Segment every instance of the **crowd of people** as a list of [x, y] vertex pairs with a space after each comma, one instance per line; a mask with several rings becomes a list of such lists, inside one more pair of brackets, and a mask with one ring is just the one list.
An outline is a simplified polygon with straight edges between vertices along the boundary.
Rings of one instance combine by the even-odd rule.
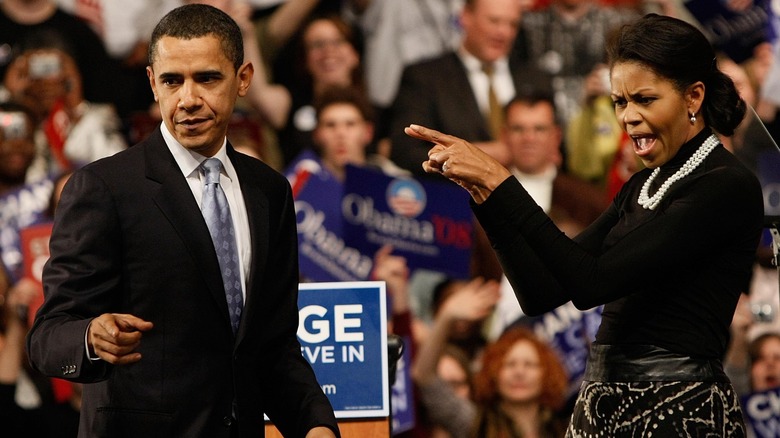
[[[711, 283], [731, 265], [685, 259], [631, 238], [632, 216], [620, 223], [616, 210], [628, 193], [621, 190], [632, 176], [674, 161], [671, 151], [661, 158], [636, 156], [625, 109], [642, 96], [625, 92], [648, 73], [636, 65], [648, 65], [656, 75], [645, 82], [690, 86], [652, 62], [609, 45], [614, 32], [652, 12], [706, 29], [705, 20], [678, 0], [276, 0], [168, 0], [162, 1], [0, 0], [0, 303], [0, 436], [76, 437], [82, 385], [44, 377], [29, 365], [24, 340], [42, 295], [39, 266], [30, 262], [25, 229], [51, 223], [62, 187], [74, 170], [132, 147], [164, 122], [148, 52], [152, 28], [168, 12], [181, 4], [204, 3], [225, 11], [240, 27], [245, 58], [254, 68], [250, 87], [236, 102], [227, 136], [234, 148], [287, 175], [295, 196], [296, 161], [303, 154], [314, 154], [330, 179], [343, 184], [347, 165], [371, 168], [389, 175], [464, 186], [470, 192], [475, 216], [470, 272], [462, 279], [443, 274], [428, 282], [416, 282], [405, 260], [386, 245], [373, 255], [372, 279], [386, 281], [392, 317], [389, 330], [409, 341], [416, 411], [414, 428], [398, 435], [412, 437], [563, 437], [598, 432], [581, 427], [585, 417], [602, 415], [585, 406], [595, 392], [624, 390], [607, 379], [579, 387], [603, 365], [576, 366], [570, 352], [539, 329], [538, 319], [555, 311], [582, 312], [576, 335], [586, 351], [597, 338], [588, 318], [607, 321], [598, 339], [601, 344], [642, 341], [674, 351], [682, 346], [693, 356], [718, 357], [739, 398], [780, 386], [780, 294], [770, 238], [762, 238], [739, 294], [708, 305], [683, 293], [696, 288], [680, 282], [677, 297], [646, 276], [663, 267], [677, 277], [683, 267], [712, 271]], [[723, 44], [710, 64], [732, 80], [747, 109], [743, 123], [722, 122], [701, 102], [690, 111], [691, 138], [704, 140], [711, 133], [752, 172], [760, 172], [762, 151], [776, 150], [780, 73], [778, 28], [738, 48]], [[710, 228], [680, 220], [694, 229], [676, 230], [673, 215], [655, 221], [657, 242], [667, 239], [698, 245], [684, 256], [696, 257]], [[770, 10], [761, 0], [724, 2], [730, 16]], [[507, 225], [519, 215], [511, 206], [536, 204], [549, 220], [522, 218], [523, 227]], [[675, 313], [681, 309], [713, 316], [704, 337], [692, 316]], [[632, 302], [618, 300], [630, 284], [650, 284]], [[664, 289], [665, 299], [683, 304], [674, 311], [664, 311], [652, 288]], [[630, 246], [613, 259], [595, 257], [610, 246]], [[707, 85], [683, 95], [694, 100], [718, 87]], [[522, 197], [511, 183], [493, 184], [496, 176], [507, 177], [523, 189]], [[481, 163], [490, 171], [478, 176], [466, 159]], [[444, 137], [460, 149], [436, 149]], [[619, 234], [606, 236], [614, 218]], [[587, 250], [566, 246], [572, 238]], [[733, 320], [723, 309], [736, 305]], [[530, 243], [536, 253], [516, 248]], [[600, 349], [601, 358], [618, 353]], [[770, 13], [766, 29], [776, 24]], [[532, 292], [550, 291], [541, 299]], [[751, 235], [739, 241], [749, 247]], [[626, 186], [648, 194], [636, 184]]]

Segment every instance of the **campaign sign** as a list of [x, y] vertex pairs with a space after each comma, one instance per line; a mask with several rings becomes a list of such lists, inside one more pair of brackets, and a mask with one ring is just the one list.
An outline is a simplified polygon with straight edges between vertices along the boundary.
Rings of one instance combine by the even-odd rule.
[[48, 208], [53, 188], [53, 180], [46, 179], [26, 186], [0, 197], [0, 253], [7, 272], [11, 277], [12, 282], [18, 281], [24, 274], [24, 264], [20, 236], [20, 230], [26, 227], [40, 222], [45, 219], [45, 213]]
[[40, 287], [40, 292], [32, 301], [28, 307], [28, 321], [32, 322], [38, 309], [43, 302], [42, 273], [44, 265], [48, 260], [50, 255], [49, 250], [49, 242], [51, 235], [53, 224], [49, 222], [30, 226], [22, 229], [20, 232], [21, 246], [23, 256], [24, 272], [25, 277], [34, 280]]
[[393, 436], [413, 429], [415, 425], [415, 405], [414, 401], [412, 381], [410, 373], [411, 363], [411, 347], [412, 339], [409, 337], [404, 337], [404, 342], [405, 348], [403, 348], [402, 354], [397, 363], [395, 381], [391, 389], [391, 402], [392, 414], [391, 429]]
[[395, 254], [405, 257], [410, 270], [421, 268], [444, 273], [456, 278], [466, 278], [469, 273], [469, 265], [472, 243], [473, 219], [468, 203], [468, 194], [460, 187], [450, 182], [420, 180], [409, 177], [391, 177], [377, 171], [347, 165], [345, 188], [341, 208], [344, 224], [344, 240], [347, 246], [357, 248], [364, 254], [374, 254], [382, 245], [391, 244]]
[[516, 324], [528, 327], [542, 340], [548, 343], [558, 354], [569, 378], [569, 385], [570, 393], [577, 392], [584, 374], [590, 346], [593, 341], [601, 321], [601, 306], [585, 311], [578, 310], [572, 303], [568, 302], [560, 307], [536, 317], [523, 316]]
[[780, 388], [776, 388], [765, 391], [754, 393], [741, 398], [744, 415], [748, 424], [752, 429], [757, 437], [776, 437], [780, 436]]
[[766, 216], [776, 216], [780, 217], [780, 153], [775, 150], [763, 152], [759, 155], [758, 166], [758, 177], [761, 184], [764, 200], [764, 208]]
[[343, 190], [343, 185], [321, 165], [320, 159], [312, 151], [306, 151], [292, 164], [286, 174], [292, 185], [295, 203], [299, 253], [299, 269], [302, 276], [307, 281], [323, 282], [340, 281], [358, 281], [367, 280], [373, 267], [373, 259], [372, 254], [361, 253], [357, 248], [346, 246], [343, 236], [342, 226], [343, 222], [340, 209]]
[[299, 285], [299, 324], [297, 333], [303, 357], [312, 365], [318, 381], [333, 406], [336, 418], [369, 418], [386, 417], [390, 416], [385, 287], [385, 282], [332, 282], [328, 283], [303, 283]]

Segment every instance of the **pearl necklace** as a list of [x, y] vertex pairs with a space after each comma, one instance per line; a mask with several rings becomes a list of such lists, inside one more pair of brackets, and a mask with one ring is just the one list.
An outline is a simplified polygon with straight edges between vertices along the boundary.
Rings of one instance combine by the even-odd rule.
[[652, 182], [657, 176], [661, 170], [660, 166], [655, 169], [642, 187], [638, 198], [638, 202], [644, 209], [654, 210], [663, 198], [669, 188], [672, 184], [688, 175], [700, 165], [709, 154], [719, 143], [718, 138], [713, 134], [708, 137], [691, 157], [687, 160], [683, 166], [666, 180], [652, 197], [648, 196], [649, 189]]

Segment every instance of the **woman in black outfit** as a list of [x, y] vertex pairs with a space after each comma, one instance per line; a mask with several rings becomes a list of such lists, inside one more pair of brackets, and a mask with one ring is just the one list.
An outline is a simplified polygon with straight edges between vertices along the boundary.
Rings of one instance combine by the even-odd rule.
[[746, 289], [762, 227], [763, 207], [761, 188], [755, 176], [721, 145], [714, 133], [730, 136], [744, 116], [745, 106], [731, 80], [717, 69], [713, 48], [696, 28], [680, 20], [651, 14], [619, 30], [609, 44], [612, 97], [618, 121], [633, 140], [635, 152], [647, 167], [632, 177], [597, 221], [573, 240], [561, 233], [508, 171], [466, 141], [415, 125], [406, 128], [407, 135], [436, 143], [423, 166], [426, 171], [441, 173], [471, 192], [473, 209], [486, 231], [525, 313], [534, 315], [546, 312], [570, 300], [581, 310], [604, 304], [602, 322], [592, 349], [583, 383], [567, 433], [569, 437], [592, 436], [745, 436], [737, 395], [722, 370], [721, 360], [727, 347], [729, 326], [741, 291]]

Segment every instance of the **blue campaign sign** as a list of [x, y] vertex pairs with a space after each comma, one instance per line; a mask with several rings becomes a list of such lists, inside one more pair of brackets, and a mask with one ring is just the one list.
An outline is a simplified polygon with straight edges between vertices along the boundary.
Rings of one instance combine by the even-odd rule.
[[445, 273], [456, 278], [468, 278], [470, 256], [472, 244], [473, 218], [468, 203], [468, 195], [461, 187], [449, 182], [420, 180], [409, 177], [392, 177], [373, 170], [348, 166], [341, 210], [343, 218], [344, 241], [347, 246], [359, 249], [362, 254], [373, 254], [386, 243], [394, 246], [394, 253], [405, 257], [410, 270], [420, 268]]
[[404, 343], [407, 347], [404, 348], [402, 354], [397, 363], [395, 382], [391, 389], [392, 409], [391, 429], [393, 436], [413, 429], [415, 425], [415, 405], [413, 393], [412, 379], [410, 375], [411, 361], [411, 349], [412, 341], [410, 337], [404, 337]]
[[286, 174], [291, 183], [295, 200], [296, 219], [298, 235], [299, 269], [302, 276], [307, 281], [325, 282], [334, 281], [358, 281], [367, 280], [373, 266], [372, 254], [361, 253], [358, 249], [347, 246], [343, 239], [342, 225], [343, 221], [340, 209], [344, 185], [323, 167], [318, 157], [312, 151], [306, 151], [291, 165]]
[[765, 391], [754, 393], [741, 398], [744, 415], [749, 426], [757, 437], [775, 437], [780, 436], [780, 388], [776, 388]]
[[336, 418], [367, 418], [388, 417], [390, 412], [388, 366], [385, 282], [329, 282], [325, 283], [303, 283], [299, 285], [299, 319], [298, 336], [304, 358], [312, 365], [318, 381], [333, 406]]
[[31, 225], [46, 221], [45, 212], [49, 205], [54, 181], [46, 179], [35, 183], [27, 185], [0, 196], [0, 269], [4, 268], [14, 283], [23, 275], [23, 260], [22, 247], [20, 239], [20, 230]]

